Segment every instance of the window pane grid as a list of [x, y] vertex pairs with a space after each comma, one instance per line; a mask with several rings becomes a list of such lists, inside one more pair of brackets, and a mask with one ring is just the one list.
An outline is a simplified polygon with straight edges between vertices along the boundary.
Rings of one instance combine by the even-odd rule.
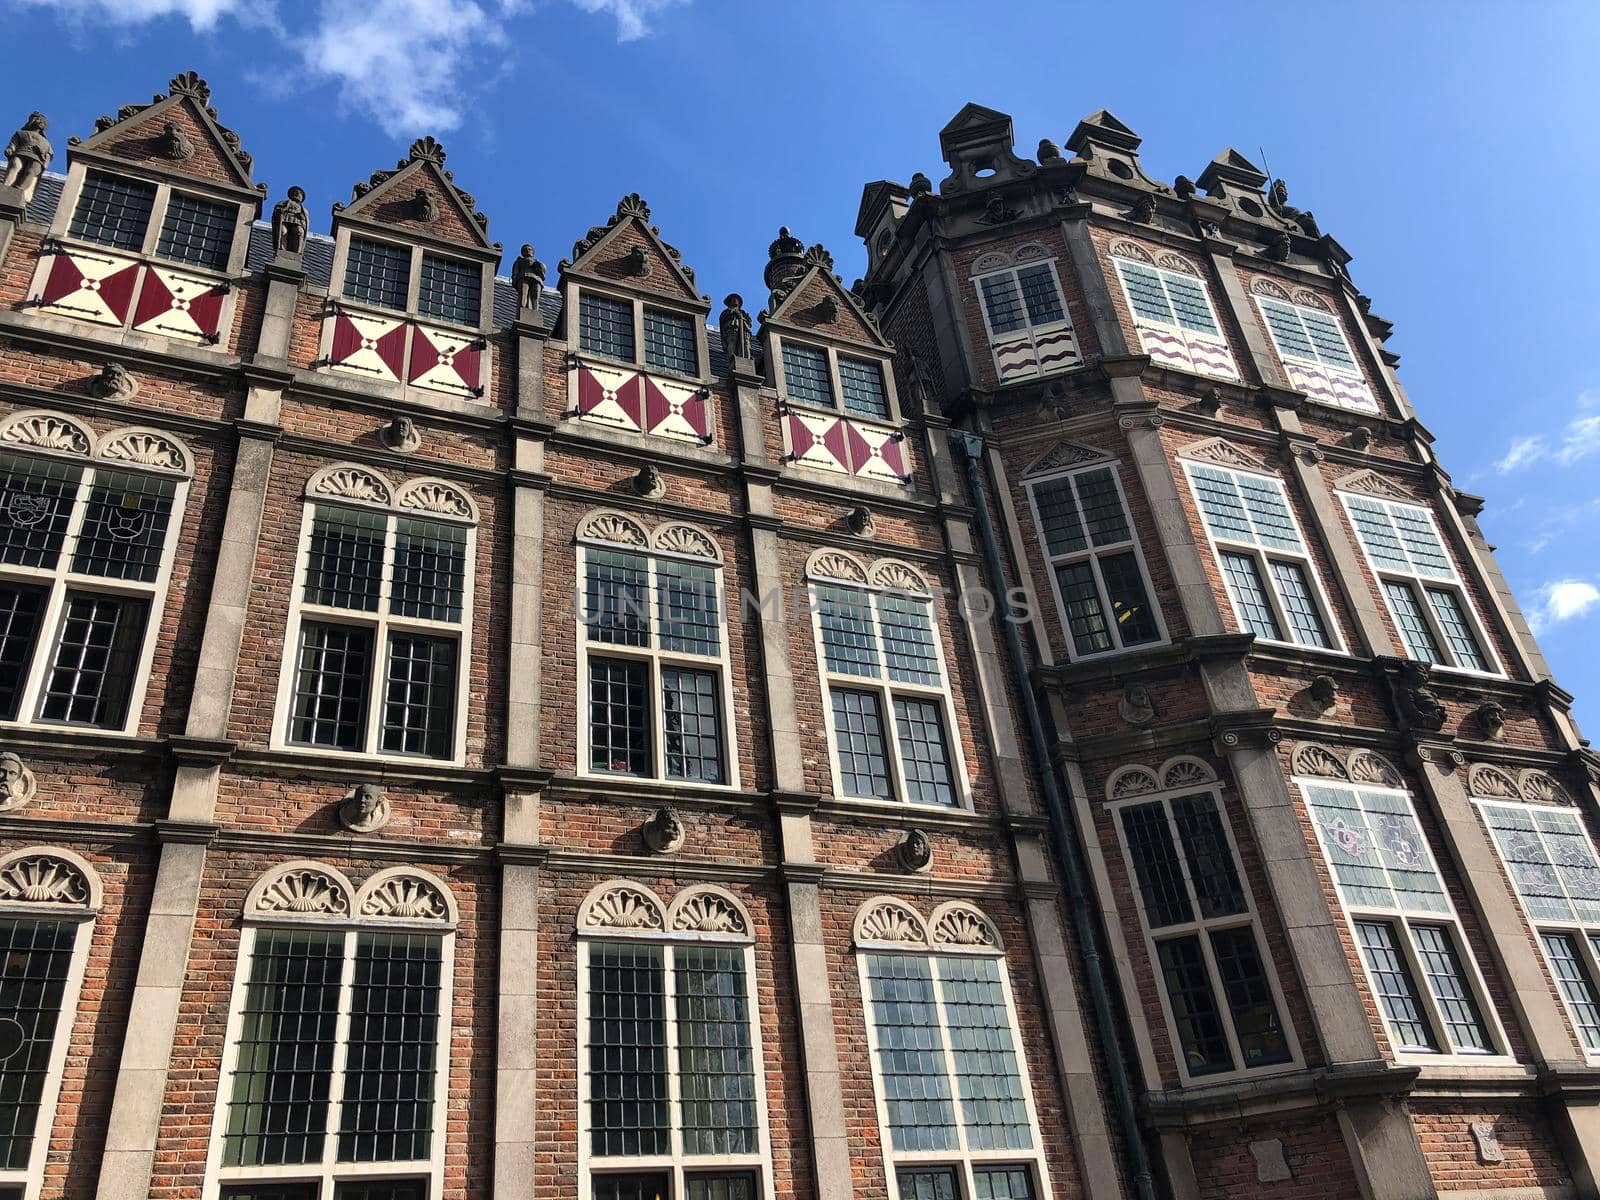
[[42, 691], [38, 717], [45, 721], [111, 727], [123, 725], [148, 613], [147, 600], [67, 592], [54, 659]]
[[373, 634], [369, 628], [308, 622], [303, 624], [289, 739], [292, 743], [346, 750], [360, 750], [364, 743], [368, 693], [373, 661]]
[[1192, 471], [1196, 497], [1207, 525], [1215, 537], [1255, 544], [1256, 540], [1254, 530], [1246, 514], [1234, 474], [1210, 468], [1196, 467]]
[[581, 291], [579, 299], [579, 322], [580, 348], [586, 352], [627, 362], [635, 362], [635, 345], [633, 323], [633, 306], [632, 302]]
[[7, 1033], [7, 1056], [0, 1063], [0, 1168], [19, 1171], [28, 1167], [39, 1123], [41, 1102], [54, 1050], [77, 928], [75, 923], [10, 919], [0, 921], [0, 1021]]
[[954, 1150], [958, 1145], [955, 1112], [941, 1037], [930, 960], [914, 955], [867, 955], [865, 961], [870, 1019], [876, 1033], [875, 1050], [889, 1124], [889, 1138], [893, 1151]]
[[1317, 351], [1301, 320], [1302, 310], [1296, 306], [1275, 300], [1261, 299], [1259, 303], [1266, 322], [1281, 356], [1290, 359], [1298, 359], [1315, 363], [1319, 361]]
[[1020, 269], [1017, 274], [1029, 322], [1033, 327], [1063, 320], [1065, 315], [1060, 295], [1051, 268], [1045, 265], [1037, 265]]
[[1300, 318], [1315, 349], [1317, 357], [1326, 365], [1350, 371], [1356, 370], [1356, 364], [1350, 352], [1338, 323], [1331, 315], [1312, 308], [1296, 306]]
[[1105, 652], [1113, 648], [1109, 626], [1091, 563], [1086, 559], [1056, 567], [1056, 576], [1065, 613], [1067, 628], [1077, 654], [1086, 655]]
[[819, 583], [815, 588], [818, 616], [827, 670], [835, 673], [875, 678], [881, 676], [871, 604], [868, 593], [855, 589]]
[[177, 485], [173, 479], [151, 475], [98, 470], [89, 493], [75, 547], [72, 568], [76, 572], [117, 579], [153, 582], [158, 577]]
[[793, 343], [786, 340], [783, 344], [783, 367], [787, 396], [791, 401], [819, 407], [834, 408], [834, 398], [826, 350]]
[[377, 612], [379, 603], [387, 519], [382, 513], [318, 505], [313, 512], [304, 595], [306, 603], [364, 612]]
[[1139, 886], [1147, 922], [1153, 930], [1194, 920], [1194, 912], [1174, 847], [1164, 805], [1160, 801], [1125, 807], [1121, 813], [1123, 829]]
[[1392, 1037], [1400, 1048], [1413, 1051], [1438, 1052], [1439, 1048], [1433, 1032], [1423, 1014], [1422, 1004], [1409, 968], [1397, 944], [1393, 926], [1386, 922], [1358, 921], [1355, 926], [1359, 945], [1368, 968], [1376, 995]]
[[1030, 1173], [1026, 1168], [1018, 1166], [1006, 1166], [995, 1168], [974, 1168], [975, 1200], [1034, 1200], [1035, 1194]]
[[1135, 316], [1140, 319], [1170, 326], [1177, 323], [1158, 272], [1151, 267], [1123, 259], [1116, 259], [1116, 265], [1125, 285]]
[[173, 191], [170, 196], [157, 251], [161, 257], [216, 269], [226, 268], [240, 215], [235, 205], [215, 202]]
[[881, 711], [877, 694], [834, 687], [831, 697], [839, 772], [842, 789], [847, 796], [887, 800], [893, 798]]
[[1300, 564], [1272, 558], [1269, 566], [1295, 642], [1299, 644], [1332, 649], [1332, 644], [1313, 596], [1304, 570]]
[[651, 774], [651, 761], [648, 692], [649, 667], [646, 662], [590, 657], [589, 662], [589, 686], [590, 769], [597, 772], [644, 776]]
[[461, 526], [432, 521], [401, 518], [396, 521], [394, 566], [390, 610], [394, 615], [435, 621], [458, 622], [462, 621], [466, 558], [467, 530]]
[[1272, 609], [1254, 556], [1222, 551], [1219, 555], [1227, 587], [1233, 599], [1241, 622], [1249, 632], [1266, 639], [1276, 641], [1284, 640], [1282, 630]]
[[1196, 1077], [1231, 1070], [1234, 1065], [1198, 937], [1188, 936], [1158, 942], [1157, 953], [1166, 992], [1188, 1073]]
[[595, 1156], [668, 1154], [670, 1150], [669, 1096], [665, 981], [661, 947], [597, 942], [590, 946], [588, 990], [589, 1108], [591, 1151]]
[[1282, 1027], [1269, 981], [1252, 928], [1243, 926], [1213, 931], [1210, 935], [1212, 952], [1245, 1068], [1281, 1064], [1291, 1061], [1291, 1051]]
[[[678, 947], [674, 951], [679, 1080], [684, 1154], [755, 1154], [758, 1150], [757, 1111], [748, 991], [743, 950], [711, 947]], [[702, 1192], [709, 1197], [732, 1194], [708, 1185]]]
[[657, 596], [660, 648], [668, 652], [714, 656], [720, 653], [720, 602], [718, 592], [718, 570], [714, 567], [663, 558], [656, 560]]
[[453, 639], [396, 633], [390, 633], [383, 716], [382, 745], [385, 752], [441, 758], [449, 758], [454, 741], [457, 662], [457, 644]]
[[878, 596], [878, 612], [885, 658], [890, 679], [895, 682], [939, 686], [941, 677], [929, 605], [926, 600], [893, 593], [883, 593]]
[[956, 798], [939, 705], [933, 701], [901, 696], [894, 698], [895, 721], [901, 758], [904, 769], [905, 800], [914, 803], [953, 806]]
[[1600, 864], [1576, 814], [1565, 810], [1496, 804], [1483, 806], [1485, 817], [1508, 868], [1514, 886], [1535, 921], [1552, 920], [1600, 923]]
[[1414, 925], [1411, 929], [1412, 939], [1430, 991], [1442, 1014], [1450, 1042], [1459, 1051], [1488, 1053], [1492, 1049], [1476, 1001], [1469, 989], [1452, 937], [1438, 926]]
[[0, 454], [0, 562], [22, 566], [49, 569], [56, 567], [83, 472], [80, 465], [42, 457]]
[[1082, 506], [1083, 519], [1092, 541], [1096, 547], [1130, 541], [1131, 536], [1114, 476], [1109, 467], [1081, 473], [1073, 478]]
[[1436, 588], [1426, 588], [1427, 597], [1455, 661], [1455, 665], [1480, 671], [1487, 671], [1489, 666], [1468, 623], [1459, 598], [1455, 592]]
[[1431, 663], [1442, 663], [1444, 658], [1411, 585], [1400, 581], [1386, 579], [1382, 581], [1410, 658]]
[[36, 651], [41, 622], [48, 595], [47, 588], [0, 584], [0, 719], [12, 720], [17, 718], [26, 680]]
[[943, 956], [935, 960], [967, 1146], [971, 1150], [1031, 1150], [1033, 1142], [1018, 1059], [997, 961], [991, 958]]
[[1054, 556], [1086, 549], [1087, 541], [1079, 513], [1076, 495], [1069, 477], [1033, 486], [1033, 493], [1048, 550]]
[[1125, 648], [1161, 640], [1154, 609], [1148, 598], [1137, 558], [1132, 551], [1101, 556], [1098, 561], [1110, 601], [1117, 634]]
[[91, 170], [86, 176], [69, 229], [69, 236], [128, 251], [141, 250], [152, 212], [156, 190], [153, 184]]
[[717, 677], [713, 672], [663, 666], [661, 673], [662, 683], [666, 773], [669, 778], [695, 780], [711, 783], [724, 783]]
[[482, 269], [475, 264], [423, 253], [419, 284], [418, 313], [461, 325], [476, 326], [481, 322]]
[[992, 332], [996, 335], [1002, 335], [1026, 328], [1028, 321], [1016, 282], [1011, 273], [981, 278], [979, 285]]
[[643, 555], [590, 547], [586, 551], [586, 616], [588, 641], [642, 647], [649, 644], [650, 616], [647, 590], [648, 562]]
[[888, 399], [882, 370], [878, 363], [840, 355], [838, 361], [843, 407], [848, 414], [873, 419], [887, 420], [890, 415]]
[[646, 307], [643, 316], [646, 365], [686, 375], [699, 375], [695, 330], [693, 318]]
[[1304, 789], [1323, 839], [1339, 890], [1348, 905], [1359, 908], [1380, 908], [1429, 916], [1451, 912], [1442, 884], [1427, 855], [1425, 842], [1407, 797], [1393, 793], [1306, 784]]
[[1205, 286], [1200, 280], [1180, 273], [1162, 270], [1161, 276], [1176, 315], [1178, 324], [1185, 329], [1218, 337], [1219, 331], [1206, 300]]
[[1585, 1048], [1592, 1052], [1600, 1052], [1600, 998], [1587, 968], [1581, 957], [1575, 935], [1558, 932], [1542, 932], [1540, 936], [1553, 974], [1571, 1011]]
[[1248, 908], [1216, 802], [1211, 795], [1195, 795], [1173, 800], [1172, 811], [1202, 919], [1208, 919], [1245, 913]]
[[409, 248], [353, 237], [349, 240], [343, 291], [345, 298], [387, 309], [404, 311], [407, 306], [411, 252]]

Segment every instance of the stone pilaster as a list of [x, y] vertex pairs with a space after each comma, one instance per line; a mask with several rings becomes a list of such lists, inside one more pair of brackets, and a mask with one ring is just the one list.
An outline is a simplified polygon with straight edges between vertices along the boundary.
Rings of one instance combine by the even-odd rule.
[[19, 189], [11, 187], [0, 187], [0, 261], [3, 261], [16, 230], [25, 218], [25, 203]]
[[526, 1198], [536, 1173], [534, 1133], [537, 1115], [539, 910], [539, 883], [545, 849], [538, 844], [540, 809], [539, 779], [506, 779], [503, 835], [500, 847], [500, 921], [498, 950], [493, 1197]]

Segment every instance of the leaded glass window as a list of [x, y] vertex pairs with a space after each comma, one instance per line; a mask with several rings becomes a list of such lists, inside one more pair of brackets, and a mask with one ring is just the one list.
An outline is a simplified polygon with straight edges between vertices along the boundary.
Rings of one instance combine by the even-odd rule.
[[164, 258], [220, 270], [227, 267], [240, 213], [236, 205], [217, 202], [174, 191], [170, 195], [156, 254]]
[[1117, 255], [1113, 259], [1142, 342], [1159, 363], [1227, 379], [1238, 379], [1238, 371], [1226, 339], [1219, 326], [1204, 281], [1196, 275], [1164, 265], [1156, 266]]
[[1391, 1036], [1400, 1049], [1436, 1054], [1439, 1048], [1432, 1029], [1425, 1016], [1420, 995], [1409, 964], [1400, 950], [1393, 925], [1385, 921], [1358, 921], [1355, 926], [1359, 946], [1377, 999]]
[[1324, 649], [1339, 649], [1324, 599], [1316, 582], [1315, 569], [1292, 513], [1281, 479], [1198, 463], [1185, 464], [1203, 520], [1215, 546], [1224, 582], [1241, 628], [1266, 641], [1283, 641]]
[[457, 756], [463, 648], [469, 607], [472, 530], [466, 523], [405, 515], [387, 509], [318, 503], [310, 506], [294, 630], [297, 645], [284, 737], [289, 744], [343, 751], [450, 760]]
[[1183, 1075], [1188, 1079], [1291, 1063], [1297, 1056], [1283, 1023], [1275, 975], [1261, 953], [1262, 934], [1236, 861], [1228, 829], [1216, 795], [1210, 792], [1150, 798], [1122, 805], [1117, 811], [1127, 858], [1138, 886], [1139, 908], [1179, 1052]]
[[879, 420], [889, 420], [890, 412], [882, 366], [877, 362], [839, 355], [838, 364], [844, 411], [849, 414]]
[[348, 245], [342, 296], [356, 302], [402, 312], [407, 309], [412, 251], [408, 247], [351, 236]]
[[872, 588], [819, 579], [811, 583], [811, 597], [833, 733], [835, 762], [841, 794], [847, 797], [949, 806], [959, 804], [956, 764], [951, 739], [952, 721], [930, 598], [918, 591]]
[[816, 407], [833, 408], [835, 404], [827, 352], [821, 348], [799, 344], [784, 340], [782, 344], [784, 379], [787, 396], [793, 402]]
[[141, 669], [153, 634], [151, 615], [170, 555], [183, 479], [173, 474], [121, 469], [41, 455], [0, 452], [0, 720], [26, 720], [123, 730], [136, 715], [133, 702], [142, 685]]
[[481, 322], [482, 268], [477, 264], [423, 252], [422, 257], [417, 310], [421, 315], [467, 326], [478, 326]]
[[0, 1048], [5, 1054], [0, 1060], [0, 1172], [26, 1172], [47, 1140], [53, 1113], [45, 1109], [57, 1044], [66, 1034], [73, 1014], [64, 1011], [79, 922], [0, 917]]
[[1432, 513], [1425, 507], [1362, 495], [1340, 493], [1350, 519], [1374, 573], [1378, 575], [1384, 595], [1408, 657], [1442, 666], [1486, 673], [1498, 673], [1498, 668], [1489, 658], [1484, 637], [1451, 556], [1443, 542]]
[[1162, 641], [1164, 634], [1146, 582], [1143, 559], [1129, 520], [1114, 465], [1095, 465], [1060, 477], [1029, 483], [1036, 523], [1043, 540], [1073, 658], [1082, 658]]
[[154, 184], [92, 170], [86, 174], [68, 232], [70, 237], [79, 238], [117, 249], [136, 252], [142, 249], [154, 205], [157, 190]]
[[1035, 264], [1016, 271], [1007, 271], [982, 277], [977, 281], [986, 317], [992, 334], [1002, 334], [1059, 323], [1065, 321], [1065, 311], [1052, 266], [1046, 264]]
[[698, 354], [695, 323], [692, 317], [645, 306], [643, 316], [646, 366], [695, 377], [699, 375]]
[[580, 551], [583, 575], [580, 642], [589, 663], [588, 771], [723, 785], [732, 780], [724, 690], [727, 677], [721, 570], [716, 560], [587, 544]]
[[579, 348], [585, 352], [627, 362], [635, 362], [635, 342], [633, 322], [633, 303], [627, 301], [582, 290], [579, 297]]
[[1351, 373], [1359, 371], [1338, 321], [1328, 312], [1312, 307], [1257, 295], [1257, 301], [1280, 354], [1283, 358], [1304, 361]]

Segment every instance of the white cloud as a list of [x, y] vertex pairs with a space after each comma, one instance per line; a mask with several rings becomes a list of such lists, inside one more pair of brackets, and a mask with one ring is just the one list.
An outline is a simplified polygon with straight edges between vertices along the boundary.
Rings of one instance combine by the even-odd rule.
[[[293, 53], [305, 82], [334, 84], [344, 104], [375, 119], [386, 132], [399, 137], [457, 128], [469, 106], [472, 89], [495, 73], [484, 66], [506, 58], [516, 20], [530, 12], [531, 0], [320, 0], [314, 5], [297, 0], [279, 6], [276, 0], [18, 0], [22, 5], [55, 10], [68, 20], [85, 24], [98, 20], [126, 28], [166, 18], [184, 18], [196, 32], [210, 32], [226, 17], [275, 38]], [[653, 16], [689, 0], [572, 0], [582, 11], [614, 17], [618, 42], [648, 37]], [[280, 76], [267, 81], [280, 91], [292, 82]]]
[[1600, 588], [1585, 580], [1567, 579], [1545, 584], [1539, 591], [1539, 607], [1530, 613], [1530, 623], [1535, 633], [1541, 633], [1556, 624], [1582, 617], [1600, 604]]
[[1495, 469], [1498, 473], [1505, 474], [1536, 461], [1545, 454], [1545, 443], [1543, 437], [1535, 435], [1515, 438], [1506, 454], [1495, 465]]
[[1575, 418], [1564, 431], [1561, 445], [1556, 455], [1557, 461], [1564, 466], [1569, 466], [1583, 459], [1600, 452], [1600, 412]]

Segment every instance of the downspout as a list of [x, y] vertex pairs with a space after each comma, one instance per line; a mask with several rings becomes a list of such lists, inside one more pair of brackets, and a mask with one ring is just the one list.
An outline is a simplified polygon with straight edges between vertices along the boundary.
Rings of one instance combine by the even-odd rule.
[[[1049, 752], [1042, 715], [1032, 687], [1016, 622], [1001, 620], [1008, 660], [1016, 678], [1053, 836], [1049, 840], [1064, 887], [1096, 1023], [1103, 1034], [1102, 1048], [1124, 1147], [1125, 1163], [1138, 1200], [1155, 1200], [1151, 1170], [1137, 1118], [1129, 1076], [1117, 1034], [1090, 904], [1076, 854], [1079, 837], [1066, 809]], [[984, 446], [980, 433], [962, 430], [952, 432], [952, 439], [961, 451], [973, 497], [985, 564], [997, 605], [1008, 590], [999, 549], [989, 511], [987, 491], [980, 461]]]

